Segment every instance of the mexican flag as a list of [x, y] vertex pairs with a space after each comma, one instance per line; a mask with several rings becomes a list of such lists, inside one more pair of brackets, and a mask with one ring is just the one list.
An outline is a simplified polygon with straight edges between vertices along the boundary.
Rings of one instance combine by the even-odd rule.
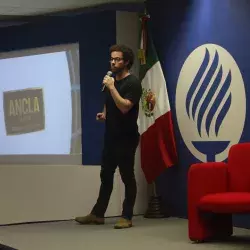
[[141, 62], [140, 71], [140, 76], [143, 92], [140, 103], [140, 107], [138, 121], [139, 130], [141, 137], [140, 143], [141, 149], [141, 166], [148, 183], [152, 183], [165, 169], [174, 165], [177, 163], [177, 155], [174, 135], [172, 119], [166, 83], [161, 66], [154, 47], [152, 39], [148, 31], [148, 17], [144, 16], [141, 20], [142, 27], [141, 34], [141, 41], [139, 53], [139, 57]]

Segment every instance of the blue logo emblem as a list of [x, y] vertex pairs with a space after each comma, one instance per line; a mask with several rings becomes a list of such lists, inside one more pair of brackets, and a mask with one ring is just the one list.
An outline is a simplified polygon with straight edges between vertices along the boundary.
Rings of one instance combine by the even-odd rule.
[[193, 51], [186, 60], [181, 70], [178, 81], [176, 93], [176, 105], [177, 119], [180, 131], [184, 141], [192, 154], [198, 159], [203, 162], [210, 161], [222, 161], [226, 159], [231, 145], [238, 143], [241, 137], [244, 126], [246, 113], [246, 99], [243, 79], [240, 71], [233, 57], [223, 48], [214, 44], [206, 44]]

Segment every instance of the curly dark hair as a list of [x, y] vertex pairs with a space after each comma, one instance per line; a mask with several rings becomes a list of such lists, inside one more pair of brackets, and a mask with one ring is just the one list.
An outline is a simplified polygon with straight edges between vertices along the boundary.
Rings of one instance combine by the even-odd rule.
[[129, 62], [127, 66], [127, 67], [129, 70], [132, 66], [134, 62], [134, 54], [132, 50], [133, 49], [131, 49], [125, 45], [123, 45], [115, 44], [110, 47], [110, 53], [117, 51], [118, 52], [122, 52], [123, 54], [123, 58], [125, 62]]

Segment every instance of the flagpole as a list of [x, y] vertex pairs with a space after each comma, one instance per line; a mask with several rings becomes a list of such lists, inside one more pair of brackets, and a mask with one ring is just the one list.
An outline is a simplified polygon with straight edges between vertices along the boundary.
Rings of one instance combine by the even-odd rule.
[[[148, 207], [145, 214], [144, 215], [145, 218], [165, 218], [170, 216], [168, 215], [167, 215], [163, 206], [163, 203], [160, 195], [157, 194], [157, 189], [156, 184], [154, 181], [151, 186], [152, 190], [151, 191], [151, 196], [149, 200]], [[141, 23], [141, 36], [140, 47], [138, 51], [138, 57], [140, 61], [140, 65], [145, 65], [147, 62], [147, 34], [146, 23], [150, 18], [150, 17], [145, 8], [145, 11], [143, 15], [142, 15], [140, 19]]]
[[157, 197], [156, 185], [154, 181], [153, 183], [153, 193], [154, 197]]
[[152, 184], [153, 193], [150, 198], [148, 205], [148, 207], [145, 214], [144, 213], [144, 218], [156, 218], [154, 219], [161, 218], [165, 218], [170, 216], [166, 214], [166, 213], [163, 205], [161, 196], [157, 194], [156, 185], [154, 181]]

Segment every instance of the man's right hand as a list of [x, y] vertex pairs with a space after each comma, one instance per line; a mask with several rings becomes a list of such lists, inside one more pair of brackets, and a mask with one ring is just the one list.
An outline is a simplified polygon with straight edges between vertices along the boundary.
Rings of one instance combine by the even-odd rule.
[[104, 113], [103, 112], [101, 113], [97, 113], [96, 118], [97, 121], [104, 121], [106, 118]]

